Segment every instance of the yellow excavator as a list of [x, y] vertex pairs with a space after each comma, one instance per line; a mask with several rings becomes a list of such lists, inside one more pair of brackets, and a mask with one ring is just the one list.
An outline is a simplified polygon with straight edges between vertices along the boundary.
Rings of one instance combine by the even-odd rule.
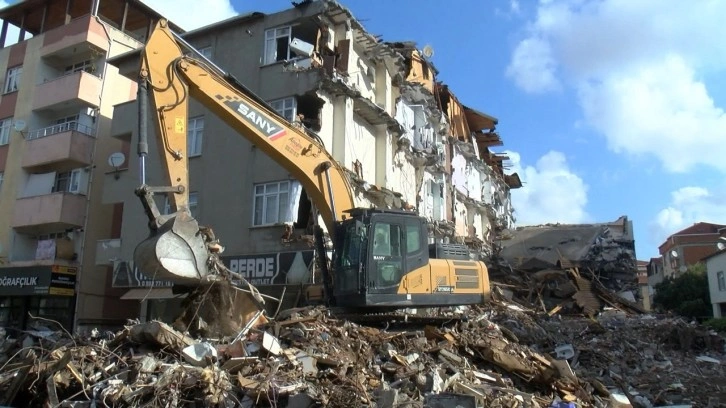
[[[213, 260], [217, 262], [220, 246], [211, 229], [198, 224], [189, 211], [189, 170], [187, 156], [187, 112], [189, 98], [195, 98], [238, 133], [278, 163], [300, 182], [324, 222], [333, 246], [331, 262], [319, 262], [322, 272], [322, 291], [327, 302], [340, 308], [373, 311], [413, 308], [480, 304], [489, 299], [490, 291], [487, 268], [483, 262], [471, 260], [467, 246], [452, 244], [429, 244], [427, 220], [412, 212], [370, 208], [355, 208], [352, 187], [343, 168], [336, 162], [315, 133], [292, 125], [264, 101], [202, 55], [170, 29], [167, 21], [162, 19], [156, 25], [142, 51], [139, 84], [139, 153], [141, 165], [141, 185], [137, 190], [149, 220], [150, 236], [135, 247], [134, 260], [140, 271], [148, 276], [187, 286], [198, 285], [219, 272]], [[146, 184], [145, 161], [148, 155], [147, 111], [155, 115], [156, 141], [167, 186], [150, 186]], [[153, 198], [155, 194], [168, 194], [175, 213], [166, 215], [160, 213]], [[326, 258], [323, 229], [317, 225], [315, 235], [318, 258]]]

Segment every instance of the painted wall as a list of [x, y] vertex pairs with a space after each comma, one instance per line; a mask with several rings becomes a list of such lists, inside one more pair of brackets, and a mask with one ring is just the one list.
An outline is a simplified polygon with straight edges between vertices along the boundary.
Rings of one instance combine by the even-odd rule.
[[721, 252], [720, 254], [712, 256], [706, 260], [706, 265], [708, 277], [710, 300], [713, 306], [714, 317], [723, 317], [721, 314], [721, 304], [726, 302], [726, 290], [719, 290], [718, 274], [721, 273], [726, 274], [726, 252]]

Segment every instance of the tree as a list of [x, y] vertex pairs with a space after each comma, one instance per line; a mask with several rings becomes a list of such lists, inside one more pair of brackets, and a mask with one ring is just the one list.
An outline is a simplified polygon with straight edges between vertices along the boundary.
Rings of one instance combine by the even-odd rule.
[[676, 313], [686, 317], [696, 318], [697, 317], [706, 317], [711, 315], [711, 308], [707, 274], [705, 264], [699, 263], [689, 267], [685, 273], [675, 278], [669, 278], [660, 283], [655, 286], [654, 304], [659, 307]]

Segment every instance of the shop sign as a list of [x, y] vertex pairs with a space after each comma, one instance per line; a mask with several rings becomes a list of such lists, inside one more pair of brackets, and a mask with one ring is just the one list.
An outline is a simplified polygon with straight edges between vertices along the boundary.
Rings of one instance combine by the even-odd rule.
[[72, 267], [60, 265], [39, 265], [35, 266], [0, 268], [0, 296], [54, 295], [73, 296], [75, 293], [75, 287], [77, 271], [77, 267]]
[[115, 264], [112, 280], [112, 287], [119, 288], [149, 288], [153, 287], [157, 288], [164, 287], [173, 287], [173, 282], [153, 279], [144, 274], [135, 266], [133, 262], [120, 261]]
[[73, 296], [75, 293], [75, 288], [77, 272], [77, 268], [59, 265], [53, 265], [51, 268], [51, 280], [48, 292], [50, 295]]
[[314, 257], [314, 250], [299, 251], [231, 256], [222, 256], [221, 259], [226, 267], [233, 272], [240, 274], [253, 285], [288, 284], [306, 283], [310, 281], [311, 273], [311, 267]]

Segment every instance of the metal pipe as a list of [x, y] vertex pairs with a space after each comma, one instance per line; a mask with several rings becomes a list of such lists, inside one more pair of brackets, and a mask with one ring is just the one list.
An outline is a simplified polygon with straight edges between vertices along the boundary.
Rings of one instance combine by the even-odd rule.
[[148, 115], [148, 84], [145, 78], [141, 77], [139, 81], [139, 85], [137, 93], [138, 105], [138, 114], [139, 118], [138, 129], [138, 135], [139, 139], [137, 149], [140, 162], [140, 180], [142, 185], [146, 185], [146, 163], [145, 159], [148, 154], [148, 135], [147, 131]]
[[331, 179], [330, 176], [329, 169], [332, 165], [328, 162], [324, 168], [330, 199], [330, 204], [332, 213], [332, 217], [334, 222], [337, 221], [336, 218], [336, 212], [334, 196]]

